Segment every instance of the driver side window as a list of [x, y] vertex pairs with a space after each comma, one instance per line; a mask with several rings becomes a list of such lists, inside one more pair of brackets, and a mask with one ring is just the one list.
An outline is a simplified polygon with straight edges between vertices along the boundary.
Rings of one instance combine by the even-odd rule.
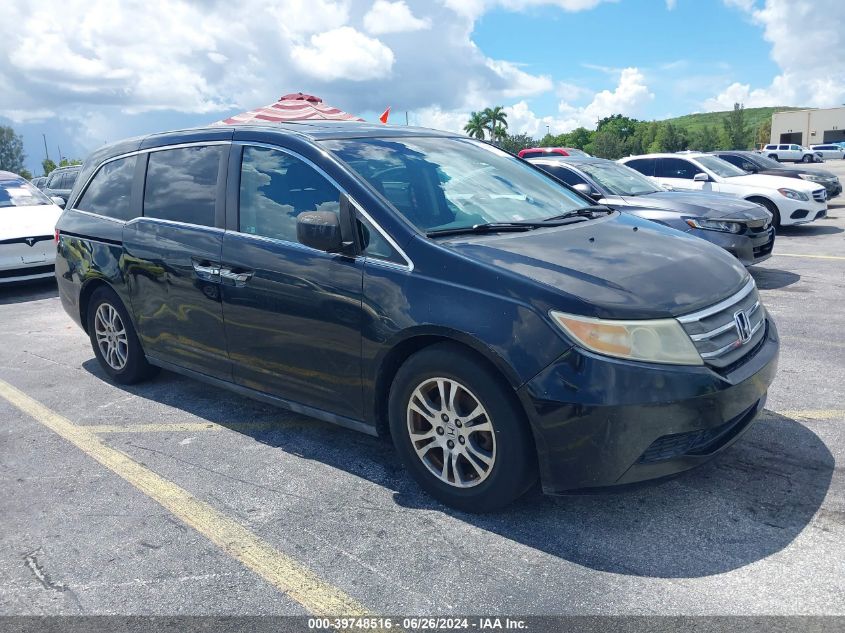
[[703, 171], [688, 161], [676, 158], [661, 158], [658, 163], [656, 176], [665, 178], [686, 179], [692, 180], [696, 173]]
[[296, 221], [299, 214], [308, 211], [327, 211], [338, 214], [340, 193], [326, 178], [305, 162], [281, 151], [268, 148], [246, 146], [243, 151], [239, 201], [239, 228], [240, 232], [293, 242], [297, 241]]

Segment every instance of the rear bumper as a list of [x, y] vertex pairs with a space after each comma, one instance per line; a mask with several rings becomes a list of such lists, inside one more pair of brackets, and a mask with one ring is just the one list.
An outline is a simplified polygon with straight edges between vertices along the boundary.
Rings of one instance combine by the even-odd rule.
[[700, 465], [735, 442], [747, 429], [764, 406], [767, 390], [774, 378], [777, 367], [779, 341], [775, 324], [768, 319], [766, 336], [761, 344], [742, 364], [726, 374], [720, 374], [707, 367], [682, 367], [630, 362], [603, 357], [574, 348], [521, 388], [519, 393], [532, 425], [538, 451], [543, 489], [548, 494], [634, 483], [672, 475]]

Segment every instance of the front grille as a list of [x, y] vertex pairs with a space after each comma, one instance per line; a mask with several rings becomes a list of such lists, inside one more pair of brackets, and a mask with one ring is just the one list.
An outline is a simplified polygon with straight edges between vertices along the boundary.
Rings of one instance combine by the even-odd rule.
[[755, 258], [770, 254], [773, 248], [774, 242], [773, 238], [764, 244], [759, 246], [753, 247], [753, 254]]
[[36, 266], [18, 269], [0, 271], [0, 279], [4, 279], [29, 276], [50, 273], [54, 271], [54, 265], [50, 264], [51, 265]]
[[717, 427], [663, 436], [654, 441], [639, 458], [638, 463], [652, 463], [672, 459], [686, 455], [705, 455], [719, 449], [737, 434], [752, 421], [757, 408], [757, 402], [752, 407]]
[[826, 189], [817, 189], [812, 192], [813, 199], [819, 202], [825, 202], [827, 198], [827, 194]]
[[[753, 279], [749, 279], [744, 288], [728, 299], [698, 312], [678, 317], [678, 320], [692, 340], [705, 363], [717, 369], [723, 369], [734, 365], [748, 354], [765, 335], [765, 311], [762, 305]], [[746, 326], [744, 341], [739, 331], [742, 325]]]

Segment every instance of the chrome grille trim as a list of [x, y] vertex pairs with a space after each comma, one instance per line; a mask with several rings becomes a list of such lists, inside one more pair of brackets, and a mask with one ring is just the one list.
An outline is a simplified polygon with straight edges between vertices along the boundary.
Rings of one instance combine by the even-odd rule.
[[695, 322], [722, 311], [727, 308], [737, 303], [747, 296], [756, 286], [753, 278], [749, 277], [748, 281], [742, 289], [734, 295], [714, 305], [697, 312], [677, 317], [678, 321], [683, 324], [688, 323]]
[[[691, 339], [695, 342], [706, 340], [708, 340], [716, 336], [729, 330], [735, 326], [734, 322], [730, 321], [722, 326], [706, 333], [691, 335]], [[760, 302], [758, 300], [746, 313], [750, 318], [760, 306]]]
[[[749, 278], [740, 291], [728, 298], [698, 312], [676, 317], [695, 346], [703, 361], [715, 369], [723, 369], [731, 367], [742, 361], [761, 341], [765, 334], [766, 315], [757, 291], [753, 278]], [[742, 320], [747, 322], [747, 330], [741, 331], [742, 324], [738, 316], [741, 312], [746, 318]]]
[[826, 193], [826, 189], [813, 190], [812, 195], [813, 199], [819, 202], [824, 202], [827, 198]]
[[723, 347], [713, 352], [705, 353], [700, 354], [702, 358], [706, 360], [718, 357], [733, 349], [737, 349], [748, 344], [756, 333], [761, 328], [765, 321], [765, 319], [761, 319], [752, 329], [748, 341], [742, 343], [739, 339], [730, 344]]

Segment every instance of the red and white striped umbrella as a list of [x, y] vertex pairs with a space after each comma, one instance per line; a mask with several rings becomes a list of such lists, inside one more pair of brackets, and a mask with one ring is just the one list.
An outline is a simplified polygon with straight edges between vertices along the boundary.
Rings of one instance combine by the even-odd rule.
[[322, 100], [318, 97], [301, 93], [291, 93], [283, 96], [275, 103], [230, 117], [216, 123], [233, 125], [247, 123], [274, 122], [292, 122], [310, 120], [364, 121], [362, 119], [339, 109], [323, 104]]

